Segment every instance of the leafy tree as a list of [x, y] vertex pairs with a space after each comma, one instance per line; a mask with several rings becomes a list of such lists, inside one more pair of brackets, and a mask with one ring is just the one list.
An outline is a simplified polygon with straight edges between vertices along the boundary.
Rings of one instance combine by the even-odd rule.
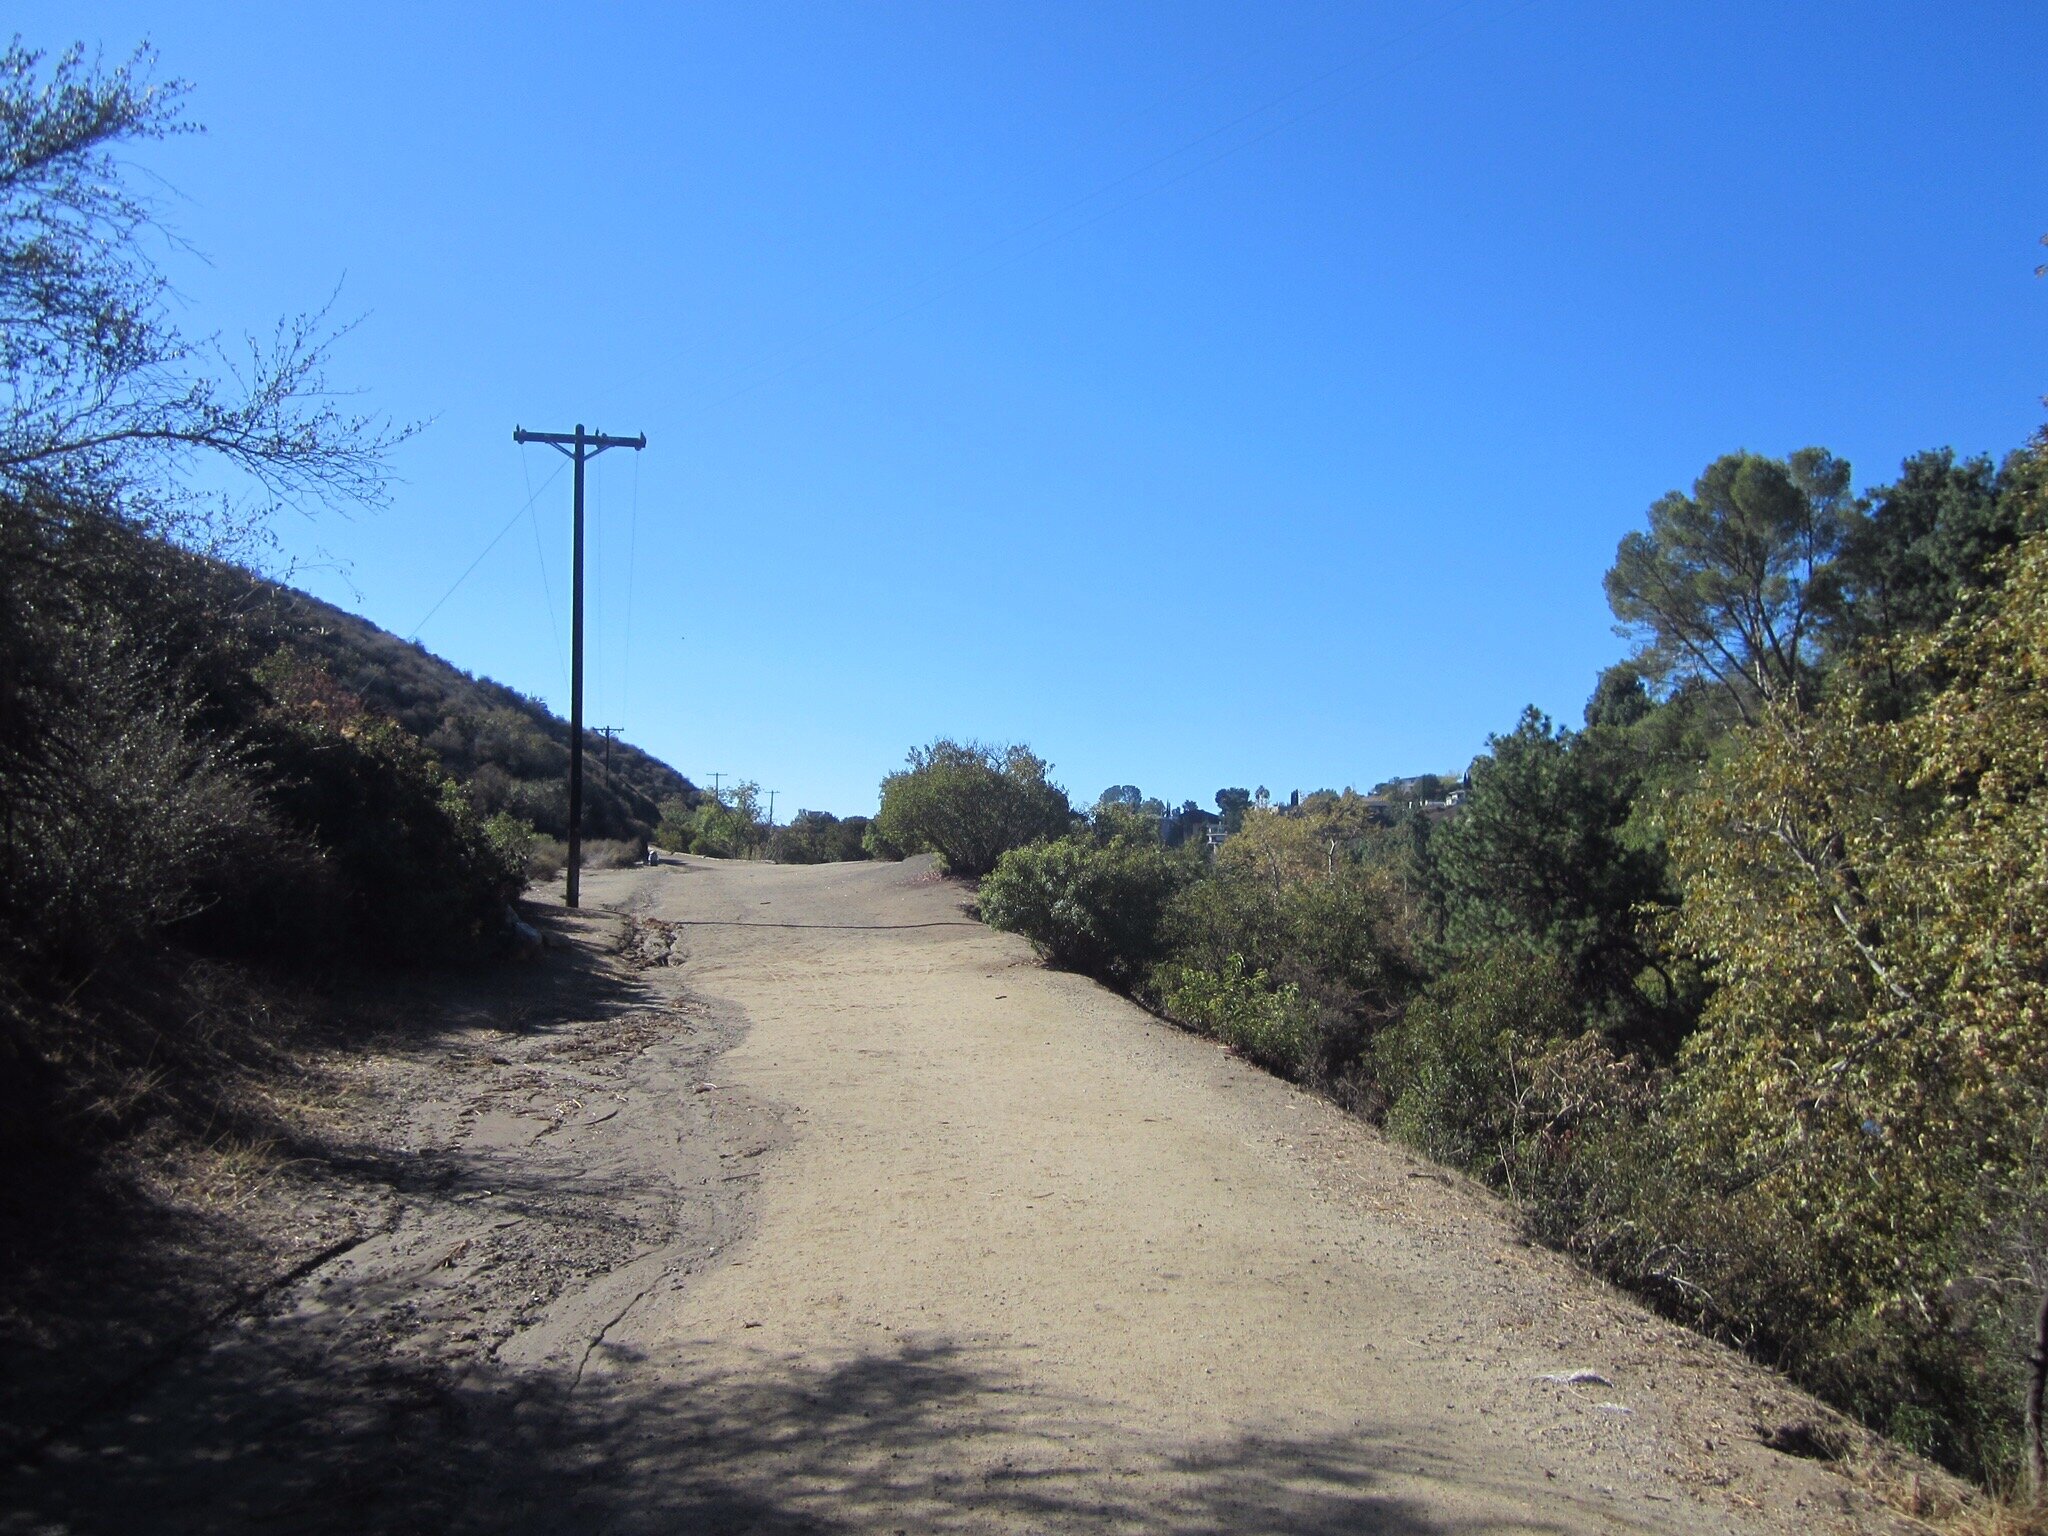
[[1530, 708], [1512, 734], [1490, 738], [1489, 751], [1473, 763], [1470, 794], [1460, 813], [1435, 831], [1428, 846], [1431, 884], [1445, 916], [1445, 940], [1454, 953], [1481, 953], [1509, 944], [1553, 959], [1590, 1015], [1619, 1028], [1639, 1030], [1669, 1023], [1656, 1017], [1655, 1004], [1673, 1000], [1676, 986], [1665, 972], [1653, 998], [1638, 987], [1638, 976], [1660, 964], [1639, 933], [1638, 907], [1663, 900], [1663, 882], [1657, 858], [1623, 837], [1633, 809], [1630, 780], [1609, 778], [1581, 739]]
[[1989, 1472], [2014, 1465], [2020, 1376], [2048, 1263], [2042, 1105], [2048, 1101], [2048, 666], [2048, 535], [2021, 543], [2004, 580], [1936, 635], [1896, 642], [1896, 661], [1927, 682], [1926, 703], [1898, 721], [1870, 708], [1854, 686], [1810, 717], [1773, 707], [1685, 806], [1672, 846], [1686, 897], [1676, 928], [1718, 982], [1670, 1105], [1678, 1167], [1774, 1255], [1773, 1262], [1696, 1273], [1742, 1323], [1766, 1329], [1869, 1413], [1911, 1409], [1925, 1449]]
[[1904, 462], [1898, 481], [1870, 492], [1867, 505], [1852, 512], [1834, 571], [1828, 615], [1831, 642], [1839, 650], [1862, 640], [1934, 630], [1954, 613], [1963, 594], [1983, 584], [1989, 560], [2017, 540], [2016, 507], [2002, 497], [1999, 476], [1987, 457], [1958, 461], [1950, 448], [1916, 454]]
[[1235, 835], [1241, 827], [1245, 813], [1252, 803], [1252, 796], [1249, 790], [1239, 787], [1218, 789], [1214, 800], [1222, 816], [1223, 829], [1227, 835]]
[[1850, 505], [1848, 465], [1823, 450], [1807, 447], [1780, 461], [1740, 451], [1718, 459], [1697, 479], [1691, 496], [1674, 490], [1651, 505], [1648, 530], [1625, 535], [1604, 584], [1616, 619], [1642, 641], [1635, 661], [1644, 675], [1660, 683], [1696, 676], [1710, 678], [1725, 687], [1746, 719], [1761, 699], [1800, 697], [1812, 662], [1816, 600], [1826, 589], [1826, 569], [1842, 541]]
[[776, 829], [773, 839], [773, 857], [780, 862], [802, 864], [865, 860], [870, 856], [862, 843], [870, 819], [858, 816], [842, 819], [823, 811], [801, 810], [789, 824]]
[[1021, 745], [1001, 747], [941, 738], [910, 753], [907, 768], [885, 778], [872, 832], [875, 842], [905, 851], [934, 850], [953, 874], [975, 879], [989, 872], [1005, 851], [1066, 833], [1074, 820], [1065, 792], [1047, 779], [1048, 764]]
[[1623, 729], [1634, 725], [1654, 710], [1655, 704], [1639, 667], [1630, 662], [1622, 662], [1609, 667], [1603, 671], [1585, 708], [1584, 718], [1587, 728], [1605, 727]]
[[182, 114], [184, 84], [149, 80], [154, 55], [142, 47], [123, 65], [105, 72], [77, 46], [53, 60], [15, 41], [0, 57], [0, 369], [8, 395], [0, 423], [0, 485], [14, 494], [121, 504], [124, 514], [173, 533], [228, 533], [203, 499], [179, 489], [193, 461], [204, 458], [247, 477], [264, 501], [255, 518], [276, 502], [331, 497], [374, 503], [384, 494], [384, 452], [406, 434], [368, 417], [343, 413], [323, 373], [338, 332], [319, 313], [280, 323], [272, 339], [233, 356], [215, 339], [192, 342], [172, 322], [169, 284], [145, 248], [155, 215], [124, 169], [123, 148], [193, 130]]
[[725, 787], [721, 793], [709, 797], [699, 794], [694, 803], [680, 796], [665, 802], [655, 837], [657, 844], [705, 857], [726, 858], [750, 858], [766, 843], [768, 834], [761, 811], [758, 786], [749, 780]]

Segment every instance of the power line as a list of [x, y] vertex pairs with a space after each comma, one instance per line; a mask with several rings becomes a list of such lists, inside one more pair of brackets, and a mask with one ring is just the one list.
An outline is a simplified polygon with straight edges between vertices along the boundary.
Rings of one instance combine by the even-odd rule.
[[[413, 629], [410, 638], [416, 640], [425, 626], [454, 593], [467, 579], [533, 504], [533, 497], [529, 497], [528, 503], [520, 507], [455, 581], [442, 595]], [[543, 493], [562, 472], [559, 467], [540, 488]]]
[[[532, 490], [527, 458], [523, 445], [517, 445], [517, 454], [529, 492], [528, 505], [529, 519], [535, 542], [537, 561], [549, 620], [553, 655], [566, 690], [568, 686], [567, 666], [561, 642], [560, 629], [552, 603], [551, 586], [548, 576], [546, 557], [537, 518], [532, 509], [538, 496]], [[559, 475], [561, 466], [554, 472]]]

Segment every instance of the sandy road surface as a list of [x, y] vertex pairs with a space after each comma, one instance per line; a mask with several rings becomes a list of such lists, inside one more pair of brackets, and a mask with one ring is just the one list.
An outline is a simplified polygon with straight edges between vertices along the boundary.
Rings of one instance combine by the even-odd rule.
[[0, 1530], [226, 1530], [1383, 1532], [1879, 1530], [1894, 1522], [1836, 1471], [1764, 1450], [1755, 1429], [1814, 1411], [1772, 1377], [1655, 1319], [1516, 1237], [1495, 1206], [1335, 1111], [1076, 978], [1043, 970], [1023, 943], [967, 921], [960, 890], [907, 866], [779, 867], [672, 859], [661, 868], [589, 876], [585, 904], [628, 916], [628, 960], [589, 962], [619, 918], [561, 916], [586, 963], [559, 997], [509, 992], [433, 1038], [362, 1063], [360, 1161], [343, 1248], [42, 1442], [5, 1485]]

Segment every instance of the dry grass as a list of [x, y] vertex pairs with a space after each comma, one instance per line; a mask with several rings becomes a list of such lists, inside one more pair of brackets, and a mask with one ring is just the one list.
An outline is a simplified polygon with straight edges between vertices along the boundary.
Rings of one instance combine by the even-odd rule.
[[[581, 867], [585, 869], [625, 868], [640, 863], [644, 856], [644, 845], [634, 840], [592, 839], [584, 842], [581, 849]], [[563, 840], [542, 836], [535, 839], [527, 861], [528, 881], [551, 880], [563, 874], [567, 861], [567, 843]]]
[[1968, 1503], [1950, 1514], [1932, 1516], [1932, 1523], [1948, 1536], [2048, 1536], [2048, 1505], [2024, 1499], [2014, 1500], [1992, 1495]]
[[588, 869], [626, 868], [639, 864], [644, 857], [644, 845], [632, 840], [595, 839], [585, 841], [581, 848], [581, 867]]
[[527, 874], [529, 881], [550, 881], [563, 873], [567, 861], [567, 846], [565, 841], [545, 836], [537, 836], [528, 855]]
[[1876, 1462], [1858, 1467], [1857, 1475], [1893, 1509], [1925, 1524], [1945, 1536], [2048, 1536], [2048, 1502], [2035, 1501], [2022, 1494], [2003, 1494], [1972, 1487], [1936, 1468], [1912, 1469], [1890, 1449]]

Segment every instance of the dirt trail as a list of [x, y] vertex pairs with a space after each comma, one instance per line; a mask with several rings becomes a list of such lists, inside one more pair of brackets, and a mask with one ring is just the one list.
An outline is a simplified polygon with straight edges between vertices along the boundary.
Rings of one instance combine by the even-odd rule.
[[[1043, 970], [1023, 943], [968, 921], [959, 890], [910, 865], [763, 866], [671, 859], [660, 868], [588, 876], [585, 904], [628, 914], [633, 948], [553, 1011], [530, 999], [362, 1065], [365, 1164], [388, 1158], [387, 1196], [343, 1253], [54, 1436], [5, 1483], [0, 1530], [968, 1531], [1379, 1532], [1881, 1530], [1897, 1523], [1835, 1470], [1765, 1450], [1756, 1427], [1816, 1413], [1772, 1376], [1662, 1322], [1519, 1239], [1492, 1200], [1400, 1152], [1358, 1122], [1077, 978]], [[587, 953], [619, 920], [569, 916]]]

